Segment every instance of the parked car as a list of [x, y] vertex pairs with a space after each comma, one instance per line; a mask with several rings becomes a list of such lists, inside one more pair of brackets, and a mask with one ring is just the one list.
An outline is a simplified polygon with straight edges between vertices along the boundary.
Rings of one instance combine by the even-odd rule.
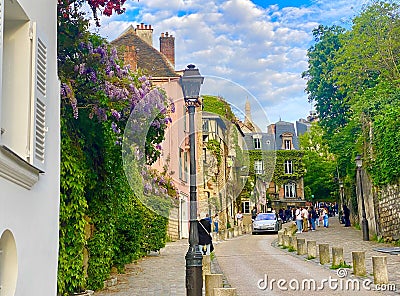
[[254, 234], [266, 232], [273, 232], [277, 233], [282, 227], [282, 220], [276, 214], [277, 213], [270, 213], [259, 213], [253, 221], [252, 226], [252, 234]]

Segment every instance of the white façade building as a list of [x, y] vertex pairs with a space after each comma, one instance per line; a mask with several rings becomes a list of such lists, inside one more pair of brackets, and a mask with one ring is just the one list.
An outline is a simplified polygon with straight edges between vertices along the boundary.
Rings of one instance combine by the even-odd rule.
[[57, 0], [0, 0], [0, 126], [1, 130], [0, 143], [0, 296], [57, 295], [58, 235], [59, 205], [60, 136], [59, 131], [59, 85], [57, 73]]

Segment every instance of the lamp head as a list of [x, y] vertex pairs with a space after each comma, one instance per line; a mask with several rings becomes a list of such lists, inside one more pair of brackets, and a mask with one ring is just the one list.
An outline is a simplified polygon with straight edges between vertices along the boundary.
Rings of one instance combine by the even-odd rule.
[[362, 160], [361, 155], [357, 155], [355, 158], [355, 161], [357, 168], [361, 168], [362, 166]]
[[198, 100], [200, 93], [200, 88], [202, 83], [203, 85], [204, 78], [200, 74], [199, 70], [195, 68], [195, 65], [191, 64], [187, 66], [187, 67], [184, 71], [183, 75], [180, 79], [180, 83], [183, 91], [183, 95], [185, 100], [185, 102], [195, 102]]

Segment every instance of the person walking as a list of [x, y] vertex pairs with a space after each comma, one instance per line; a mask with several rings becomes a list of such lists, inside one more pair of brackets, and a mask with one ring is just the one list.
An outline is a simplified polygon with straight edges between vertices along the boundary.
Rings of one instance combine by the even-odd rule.
[[301, 211], [303, 222], [303, 232], [307, 232], [308, 230], [308, 219], [309, 214], [307, 208], [303, 208]]
[[315, 231], [316, 229], [316, 220], [318, 220], [318, 215], [316, 211], [312, 205], [310, 208], [310, 217], [311, 231]]
[[199, 245], [200, 251], [201, 251], [203, 255], [210, 255], [214, 248], [212, 244], [211, 229], [211, 225], [209, 217], [207, 213], [206, 217], [198, 221], [198, 227]]
[[239, 229], [242, 230], [243, 224], [243, 215], [240, 210], [236, 215], [236, 218]]
[[257, 210], [256, 206], [254, 206], [251, 212], [252, 220], [256, 220], [255, 219], [257, 215]]
[[343, 207], [344, 217], [345, 223], [345, 227], [349, 227], [351, 226], [350, 219], [350, 209], [346, 206], [348, 205], [344, 205]]
[[295, 212], [295, 216], [294, 214], [296, 221], [297, 229], [297, 233], [302, 233], [303, 225], [303, 221], [301, 208], [299, 207], [298, 206]]
[[323, 211], [323, 226], [327, 228], [328, 228], [329, 224], [329, 212], [327, 207], [325, 207]]
[[218, 215], [218, 213], [216, 213], [213, 220], [214, 228], [214, 232], [217, 233], [218, 233], [219, 229], [219, 225], [220, 221]]

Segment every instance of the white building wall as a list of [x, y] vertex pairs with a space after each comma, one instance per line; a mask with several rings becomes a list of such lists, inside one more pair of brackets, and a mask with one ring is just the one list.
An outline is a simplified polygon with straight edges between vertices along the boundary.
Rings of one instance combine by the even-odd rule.
[[[57, 1], [51, 0], [1, 0], [7, 8], [8, 3], [18, 2], [30, 21], [36, 22], [37, 28], [47, 45], [47, 56], [46, 95], [47, 99], [46, 120], [47, 127], [45, 161], [42, 174], [35, 173], [29, 166], [25, 166], [33, 179], [38, 178], [33, 185], [24, 186], [16, 184], [17, 180], [13, 180], [12, 173], [20, 174], [20, 166], [24, 167], [24, 161], [15, 161], [4, 150], [0, 151], [0, 246], [6, 249], [0, 256], [0, 285], [10, 286], [10, 279], [16, 271], [16, 287], [8, 287], [8, 292], [4, 289], [0, 290], [0, 296], [7, 295], [23, 296], [30, 295], [56, 295], [57, 287], [58, 242], [59, 217], [60, 157], [59, 106], [59, 84], [57, 74], [56, 44], [57, 32]], [[7, 266], [7, 264], [13, 265], [14, 260], [4, 260], [8, 256], [12, 256], [12, 252], [7, 249], [10, 244], [3, 241], [10, 232], [15, 239], [17, 266]], [[1, 115], [13, 113], [14, 118], [28, 116], [28, 114], [21, 114], [14, 110], [5, 110], [5, 100], [13, 98], [0, 96], [0, 105]], [[24, 152], [18, 148], [17, 155], [29, 163]], [[20, 137], [20, 141], [26, 141], [26, 137]], [[0, 145], [7, 145], [2, 141], [0, 137]], [[8, 279], [7, 283], [1, 283], [6, 278]], [[3, 71], [3, 82], [5, 77]], [[5, 163], [11, 166], [6, 167]]]

